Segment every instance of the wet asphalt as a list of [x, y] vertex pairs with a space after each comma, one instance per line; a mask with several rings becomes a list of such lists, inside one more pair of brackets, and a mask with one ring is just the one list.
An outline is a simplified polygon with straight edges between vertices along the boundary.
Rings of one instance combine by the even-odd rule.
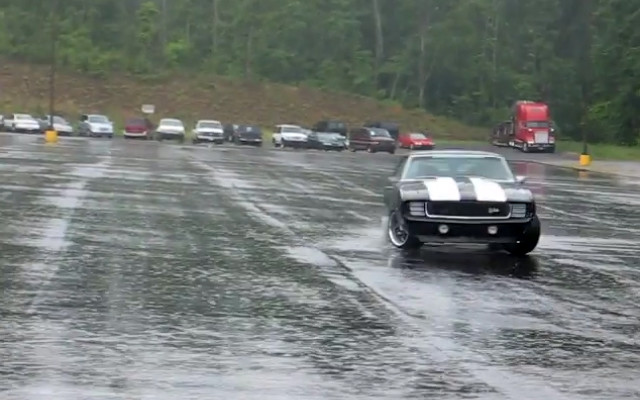
[[[544, 233], [538, 248], [530, 257], [518, 258], [476, 247], [439, 247], [406, 254], [391, 248], [384, 237], [381, 189], [396, 157], [385, 154], [347, 153], [179, 145], [119, 139], [62, 139], [57, 145], [45, 145], [38, 136], [3, 134], [0, 138], [0, 289], [0, 399], [349, 399], [619, 399], [640, 397], [639, 299], [640, 295], [640, 182], [556, 168], [537, 163], [513, 162], [514, 172], [527, 175], [537, 198]], [[514, 151], [506, 151], [512, 160], [525, 157]]]

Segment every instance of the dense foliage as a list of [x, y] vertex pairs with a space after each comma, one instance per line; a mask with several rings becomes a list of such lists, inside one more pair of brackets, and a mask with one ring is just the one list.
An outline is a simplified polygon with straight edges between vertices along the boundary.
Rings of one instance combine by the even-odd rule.
[[50, 32], [48, 22], [53, 3], [58, 3], [57, 20], [59, 61], [67, 67], [101, 76], [119, 70], [148, 75], [174, 68], [190, 69], [290, 83], [304, 83], [369, 95], [427, 109], [475, 124], [490, 125], [507, 117], [511, 103], [518, 99], [540, 99], [551, 103], [554, 118], [564, 133], [578, 138], [587, 133], [591, 140], [636, 144], [640, 130], [640, 34], [640, 1], [632, 0], [177, 0], [3, 0], [0, 6], [0, 53], [29, 61], [48, 62]]

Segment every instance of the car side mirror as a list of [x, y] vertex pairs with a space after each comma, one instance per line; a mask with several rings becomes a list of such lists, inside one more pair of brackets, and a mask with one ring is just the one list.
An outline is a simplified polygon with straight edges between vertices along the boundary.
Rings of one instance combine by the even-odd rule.
[[526, 181], [526, 176], [518, 175], [515, 178], [516, 182], [519, 184], [524, 184]]

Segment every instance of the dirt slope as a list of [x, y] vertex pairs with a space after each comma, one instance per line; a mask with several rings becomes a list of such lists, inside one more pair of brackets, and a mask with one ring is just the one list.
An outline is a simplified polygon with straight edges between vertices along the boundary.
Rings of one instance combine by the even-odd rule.
[[[156, 117], [171, 116], [182, 118], [190, 123], [200, 118], [214, 118], [226, 122], [255, 123], [269, 129], [278, 123], [293, 122], [308, 125], [325, 118], [341, 119], [350, 124], [359, 124], [367, 120], [383, 119], [398, 121], [404, 129], [428, 129], [441, 138], [481, 138], [486, 135], [483, 129], [472, 128], [442, 117], [436, 117], [420, 110], [405, 110], [397, 106], [390, 106], [369, 98], [341, 93], [334, 93], [312, 88], [242, 81], [221, 77], [198, 77], [176, 74], [167, 79], [145, 82], [125, 76], [111, 76], [105, 79], [96, 79], [76, 73], [59, 71], [56, 79], [57, 111], [75, 121], [80, 113], [95, 112], [107, 113], [118, 123], [130, 115], [137, 115], [142, 104], [156, 104]], [[0, 114], [21, 111], [39, 114], [48, 110], [49, 70], [47, 66], [36, 65], [0, 60]]]

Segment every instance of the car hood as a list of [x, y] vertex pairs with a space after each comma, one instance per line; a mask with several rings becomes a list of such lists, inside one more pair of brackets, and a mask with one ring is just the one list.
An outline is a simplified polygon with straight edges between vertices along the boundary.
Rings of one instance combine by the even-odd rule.
[[159, 127], [158, 125], [158, 130], [164, 131], [175, 132], [182, 132], [184, 131], [184, 127], [175, 126], [169, 125], [160, 125]]
[[65, 123], [55, 122], [53, 125], [56, 130], [71, 130], [72, 128], [70, 124], [69, 123]]
[[39, 125], [38, 121], [34, 119], [32, 120], [25, 119], [21, 119], [19, 120], [15, 120], [15, 124], [18, 125]]
[[307, 140], [307, 135], [306, 135], [302, 133], [283, 132], [282, 134], [281, 132], [281, 137], [287, 140]]
[[410, 142], [416, 144], [431, 144], [434, 142], [430, 139], [410, 139]]
[[223, 129], [219, 128], [197, 128], [196, 127], [195, 132], [200, 133], [217, 133], [222, 134], [224, 133]]
[[500, 182], [485, 178], [465, 176], [453, 178], [444, 177], [399, 181], [398, 188], [403, 201], [415, 200], [448, 201], [476, 201], [499, 202], [533, 202], [533, 196], [530, 190], [511, 182]]
[[319, 136], [318, 139], [321, 142], [344, 142], [346, 138], [341, 135], [331, 135], [329, 136]]
[[89, 122], [89, 124], [91, 128], [102, 129], [112, 129], [112, 127], [113, 127], [111, 123], [97, 122]]

